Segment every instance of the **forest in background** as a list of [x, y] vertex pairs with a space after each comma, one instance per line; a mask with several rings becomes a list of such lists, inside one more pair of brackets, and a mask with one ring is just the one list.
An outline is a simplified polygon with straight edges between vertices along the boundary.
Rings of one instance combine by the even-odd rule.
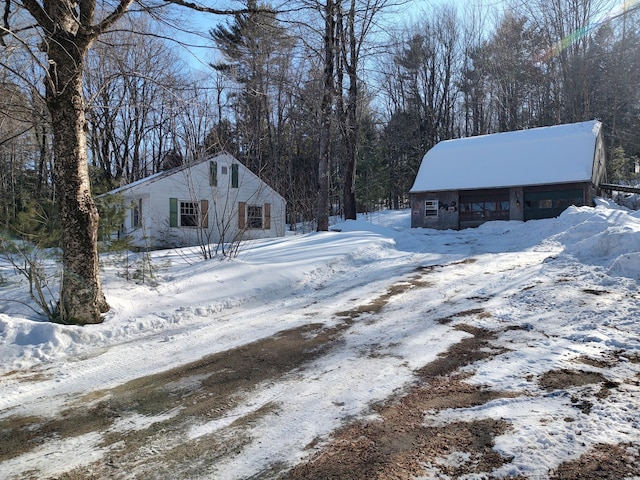
[[[250, 0], [251, 11], [221, 19], [212, 17], [208, 38], [211, 49], [209, 69], [194, 68], [170, 24], [175, 19], [132, 12], [95, 43], [87, 59], [84, 90], [87, 103], [87, 134], [92, 185], [94, 195], [220, 150], [228, 150], [287, 199], [288, 222], [315, 221], [317, 210], [321, 150], [326, 152], [330, 213], [340, 215], [351, 209], [346, 191], [354, 192], [357, 212], [406, 207], [409, 192], [423, 154], [440, 140], [593, 119], [602, 120], [608, 152], [610, 182], [632, 180], [640, 149], [640, 10], [636, 1], [623, 3], [601, 0], [535, 0], [528, 2], [504, 2], [492, 7], [427, 6], [400, 24], [392, 22], [403, 3], [385, 0], [285, 1], [286, 8]], [[45, 233], [52, 243], [56, 237], [56, 186], [53, 180], [52, 127], [43, 98], [42, 69], [48, 66], [5, 34], [0, 52], [0, 197], [0, 220], [5, 228], [23, 234]], [[20, 15], [19, 8], [7, 14]]]

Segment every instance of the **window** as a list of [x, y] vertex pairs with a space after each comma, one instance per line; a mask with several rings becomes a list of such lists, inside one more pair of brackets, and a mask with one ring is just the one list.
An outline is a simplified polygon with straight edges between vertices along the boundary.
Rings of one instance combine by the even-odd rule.
[[221, 166], [221, 174], [223, 175], [227, 175], [228, 173], [228, 167], [226, 166]]
[[266, 203], [262, 205], [249, 205], [244, 202], [238, 202], [238, 227], [242, 230], [249, 229], [260, 230], [264, 229], [267, 230], [271, 228], [271, 214], [270, 203]]
[[262, 211], [262, 207], [255, 205], [247, 205], [246, 227], [249, 229], [262, 229], [263, 224]]
[[506, 189], [490, 189], [479, 191], [469, 191], [461, 192], [459, 198], [459, 227], [462, 228], [474, 227], [488, 221], [505, 220], [509, 220], [510, 216], [510, 190]]
[[199, 206], [198, 202], [190, 202], [180, 201], [180, 227], [197, 227], [199, 224], [198, 220], [199, 216]]
[[131, 203], [131, 228], [137, 228], [141, 227], [141, 221], [142, 223], [141, 215], [142, 199], [140, 199]]
[[180, 201], [176, 198], [170, 198], [169, 227], [195, 227], [208, 228], [208, 214], [209, 200], [193, 201]]
[[509, 201], [481, 201], [479, 202], [466, 202], [460, 204], [460, 211], [465, 213], [470, 212], [477, 212], [485, 214], [490, 214], [490, 212], [500, 212], [509, 211]]
[[437, 217], [438, 215], [438, 200], [426, 200], [425, 203], [425, 217]]

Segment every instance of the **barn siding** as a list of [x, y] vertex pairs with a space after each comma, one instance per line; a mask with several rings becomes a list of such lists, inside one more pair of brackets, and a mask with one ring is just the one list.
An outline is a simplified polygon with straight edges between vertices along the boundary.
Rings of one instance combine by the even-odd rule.
[[510, 220], [516, 220], [520, 221], [524, 220], [524, 202], [523, 187], [512, 187], [510, 190], [509, 200], [510, 202]]
[[[460, 190], [433, 192], [420, 192], [411, 194], [411, 228], [457, 229], [477, 226], [493, 218], [473, 222], [462, 218], [460, 213], [461, 201], [467, 198], [473, 198], [476, 202], [489, 201], [495, 201], [497, 196], [504, 199], [508, 197], [508, 215], [500, 219], [521, 221], [536, 218], [548, 218], [556, 216], [570, 205], [592, 205], [595, 188], [589, 183], [580, 182], [563, 184], [532, 186], [525, 187], [519, 186], [503, 189]], [[425, 202], [429, 200], [438, 200], [438, 216], [426, 216]], [[535, 205], [530, 204], [532, 198], [537, 202], [548, 200], [552, 203], [546, 215], [544, 210]], [[570, 192], [581, 191], [582, 197], [581, 201], [575, 201]]]
[[[429, 192], [413, 194], [411, 196], [412, 215], [411, 224], [412, 227], [420, 227], [442, 229], [458, 229], [459, 219], [458, 214], [459, 208], [459, 197], [457, 189], [456, 191]], [[433, 217], [431, 216], [427, 217], [425, 206], [427, 200], [438, 200], [438, 215]]]

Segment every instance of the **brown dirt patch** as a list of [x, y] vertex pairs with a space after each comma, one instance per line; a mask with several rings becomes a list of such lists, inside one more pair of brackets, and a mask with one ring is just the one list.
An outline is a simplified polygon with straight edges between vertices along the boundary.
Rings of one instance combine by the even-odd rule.
[[598, 359], [586, 356], [581, 356], [575, 359], [576, 363], [580, 363], [594, 367], [601, 368], [610, 368], [614, 366], [618, 363], [618, 360], [614, 358]]
[[[219, 442], [184, 441], [184, 435], [189, 426], [222, 417], [233, 408], [261, 382], [277, 378], [322, 355], [339, 337], [345, 325], [328, 329], [319, 323], [281, 332], [274, 336], [234, 349], [205, 357], [198, 361], [158, 374], [137, 379], [110, 390], [91, 392], [54, 418], [12, 417], [0, 420], [0, 461], [21, 455], [53, 439], [62, 439], [95, 431], [106, 432], [118, 419], [136, 414], [148, 417], [172, 413], [166, 418], [143, 428], [131, 431], [113, 431], [104, 435], [102, 446], [112, 448], [104, 462], [70, 472], [59, 478], [136, 478], [135, 470], [140, 468], [140, 478], [145, 478], [145, 461], [149, 459], [149, 449], [154, 450], [152, 469], [157, 478], [165, 478], [159, 472], [172, 466], [191, 464], [206, 468], [218, 457], [231, 449], [237, 449], [248, 440], [246, 436], [236, 435], [231, 441]], [[237, 419], [233, 427], [243, 423], [248, 426], [260, 416], [276, 407], [267, 405], [252, 414]], [[43, 478], [35, 472], [34, 478]]]
[[476, 316], [479, 318], [486, 318], [491, 317], [491, 313], [487, 312], [484, 308], [475, 308], [458, 312], [453, 314], [448, 317], [444, 317], [437, 320], [438, 323], [445, 325], [450, 323], [457, 318], [461, 318], [471, 316]]
[[422, 368], [417, 373], [421, 381], [402, 396], [374, 407], [379, 416], [377, 420], [356, 422], [337, 431], [329, 443], [309, 460], [294, 467], [284, 478], [291, 479], [404, 479], [425, 474], [425, 465], [443, 474], [453, 476], [490, 471], [508, 461], [492, 449], [494, 437], [505, 432], [510, 427], [505, 421], [490, 419], [467, 422], [456, 422], [441, 426], [429, 426], [425, 420], [431, 412], [451, 408], [461, 408], [484, 404], [491, 400], [512, 395], [463, 382], [465, 375], [453, 374], [461, 367], [504, 351], [492, 348], [489, 341], [495, 337], [494, 333], [466, 325], [458, 325], [456, 328], [475, 335], [453, 346], [438, 359]]
[[388, 288], [386, 292], [379, 296], [369, 303], [361, 305], [349, 310], [337, 312], [335, 316], [342, 317], [346, 317], [353, 320], [366, 313], [373, 314], [377, 314], [389, 303], [391, 299], [408, 291], [415, 288], [422, 288], [431, 286], [430, 282], [423, 280], [423, 275], [414, 275], [406, 281], [397, 282]]
[[640, 476], [640, 444], [624, 444], [614, 445], [600, 444], [576, 460], [563, 463], [549, 476], [551, 480], [613, 479], [618, 480]]
[[[590, 372], [579, 370], [558, 369], [545, 372], [538, 380], [539, 385], [549, 391], [565, 389], [575, 387], [581, 387], [589, 385], [596, 385], [601, 384], [599, 391], [593, 392], [593, 396], [598, 399], [606, 398], [611, 393], [611, 389], [618, 387], [618, 383], [607, 380], [605, 376], [598, 372]], [[586, 398], [581, 394], [571, 395], [571, 401], [573, 406], [585, 414], [589, 414], [593, 406], [593, 398]]]
[[438, 269], [445, 268], [451, 266], [471, 264], [478, 262], [476, 258], [467, 258], [462, 260], [453, 262], [446, 264], [438, 264], [422, 266], [416, 268], [416, 271], [423, 272], [429, 272]]
[[639, 364], [640, 362], [640, 354], [636, 353], [629, 353], [625, 352], [620, 354], [620, 356], [626, 359], [630, 362], [635, 364]]
[[590, 288], [586, 288], [582, 290], [585, 293], [597, 296], [608, 294], [611, 293], [606, 290], [594, 289]]
[[0, 378], [6, 377], [12, 380], [22, 382], [35, 382], [45, 380], [50, 377], [43, 372], [39, 372], [19, 371], [14, 370], [0, 374]]
[[[494, 437], [504, 432], [509, 427], [505, 422], [489, 419], [466, 423], [458, 422], [442, 427], [427, 427], [420, 425], [421, 415], [411, 421], [411, 412], [401, 418], [383, 417], [380, 422], [358, 423], [335, 435], [331, 443], [310, 461], [296, 466], [283, 478], [308, 480], [321, 479], [408, 479], [425, 473], [425, 464], [433, 464], [443, 474], [455, 476], [477, 472], [489, 471], [505, 462], [492, 448]], [[448, 463], [445, 457], [463, 452], [474, 452], [460, 462]]]
[[418, 376], [426, 380], [451, 374], [459, 369], [472, 363], [478, 361], [506, 352], [507, 350], [503, 348], [496, 348], [489, 342], [497, 337], [494, 332], [464, 324], [454, 326], [454, 329], [464, 331], [474, 336], [462, 340], [458, 343], [451, 346], [448, 351], [440, 355], [440, 358], [423, 367], [416, 372]]
[[538, 382], [541, 387], [549, 391], [593, 384], [603, 383], [608, 380], [599, 372], [590, 372], [579, 370], [560, 369], [558, 370], [550, 370], [541, 375]]

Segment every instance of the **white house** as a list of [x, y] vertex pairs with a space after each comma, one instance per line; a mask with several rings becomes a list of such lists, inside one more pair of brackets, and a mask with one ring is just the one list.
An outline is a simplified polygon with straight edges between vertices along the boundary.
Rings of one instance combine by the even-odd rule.
[[605, 152], [600, 121], [589, 121], [457, 139], [440, 142], [425, 154], [410, 192], [412, 213], [411, 226], [444, 229], [455, 229], [477, 226], [489, 220], [526, 220], [555, 217], [570, 205], [591, 205], [605, 176]]
[[106, 195], [118, 195], [126, 208], [125, 221], [120, 234], [129, 236], [136, 247], [153, 249], [196, 245], [283, 236], [285, 232], [285, 199], [227, 152], [220, 154], [158, 173], [108, 192]]

